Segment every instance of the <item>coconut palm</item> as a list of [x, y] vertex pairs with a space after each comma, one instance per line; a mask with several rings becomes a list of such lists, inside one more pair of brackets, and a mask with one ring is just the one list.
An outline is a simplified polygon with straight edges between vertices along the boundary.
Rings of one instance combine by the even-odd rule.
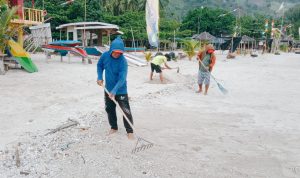
[[1, 0], [0, 5], [1, 9], [0, 14], [0, 51], [3, 53], [7, 45], [8, 40], [13, 36], [15, 35], [18, 29], [14, 28], [13, 29], [11, 25], [11, 21], [15, 16], [15, 14], [17, 10], [17, 7], [10, 8], [5, 4], [3, 0]]
[[123, 0], [123, 5], [126, 11], [127, 10], [135, 11], [139, 10], [139, 8], [140, 0]]
[[152, 53], [150, 52], [146, 52], [144, 53], [146, 61], [149, 63], [151, 59], [152, 55]]
[[190, 60], [196, 55], [196, 51], [195, 53], [196, 50], [199, 46], [199, 42], [194, 40], [189, 40], [182, 42], [184, 43], [184, 47], [183, 50], [188, 56], [189, 60]]
[[102, 5], [107, 12], [111, 12], [114, 15], [119, 15], [125, 12], [126, 11], [134, 11], [139, 10], [140, 5], [140, 0], [103, 0], [101, 1]]
[[[111, 12], [114, 15], [119, 15], [125, 12], [126, 11], [132, 11], [145, 10], [145, 8], [147, 0], [101, 0], [101, 3], [104, 8], [107, 12]], [[160, 7], [163, 8], [169, 3], [169, 0], [159, 0], [160, 4]]]
[[[159, 0], [160, 9], [161, 7], [162, 9], [166, 7], [166, 6], [169, 2], [169, 0]], [[145, 9], [147, 0], [140, 0], [140, 9], [143, 10]]]
[[280, 40], [281, 38], [281, 31], [279, 29], [275, 28], [273, 31], [274, 35], [274, 40], [273, 45], [272, 49], [273, 47], [273, 52], [278, 53]]
[[0, 7], [1, 7], [7, 3], [7, 1], [5, 0], [0, 0]]

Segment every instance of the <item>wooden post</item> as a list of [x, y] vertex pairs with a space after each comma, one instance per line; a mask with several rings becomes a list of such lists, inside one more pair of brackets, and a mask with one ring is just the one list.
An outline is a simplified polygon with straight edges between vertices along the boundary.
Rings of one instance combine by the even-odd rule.
[[82, 46], [86, 46], [84, 44], [84, 38], [85, 40], [84, 36], [85, 32], [84, 34], [84, 30], [81, 30], [81, 36]]
[[111, 44], [110, 31], [111, 30], [107, 30], [108, 40], [110, 46]]
[[40, 11], [38, 11], [38, 22], [41, 22], [42, 20], [41, 15], [42, 17], [42, 12]]
[[49, 61], [50, 58], [51, 60], [51, 55], [49, 51], [45, 51], [46, 59], [46, 63], [50, 62]]
[[98, 33], [97, 45], [100, 46], [104, 45], [102, 43], [102, 30], [99, 30]]
[[67, 56], [68, 54], [68, 62], [70, 65], [71, 55], [70, 57], [70, 52], [68, 52]]
[[42, 21], [44, 24], [45, 19], [43, 14], [42, 17]]
[[22, 48], [23, 46], [23, 30], [24, 29], [20, 28], [18, 30], [18, 43]]
[[0, 54], [0, 75], [4, 75], [6, 71], [5, 72], [5, 68], [4, 59], [6, 55], [2, 54]]
[[93, 33], [90, 31], [89, 30], [90, 34], [90, 46], [93, 46], [93, 38], [92, 37]]
[[24, 7], [22, 13], [22, 18], [20, 19], [25, 20], [26, 19], [25, 14], [24, 10], [25, 11]]
[[32, 13], [30, 9], [28, 9], [29, 19], [27, 20], [32, 21]]
[[37, 17], [38, 13], [37, 15], [37, 10], [35, 10], [35, 21], [38, 21], [38, 15]]
[[247, 51], [249, 52], [249, 50], [250, 42], [248, 41]]

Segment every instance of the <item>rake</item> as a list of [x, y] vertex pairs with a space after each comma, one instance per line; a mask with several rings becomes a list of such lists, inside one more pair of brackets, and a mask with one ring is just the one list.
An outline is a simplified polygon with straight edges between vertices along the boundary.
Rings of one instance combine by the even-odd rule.
[[[135, 147], [132, 151], [132, 154], [134, 154], [138, 152], [143, 151], [150, 148], [154, 146], [154, 144], [149, 141], [148, 141], [141, 137], [137, 134], [136, 129], [130, 121], [123, 110], [120, 106], [118, 102], [117, 102], [114, 97], [112, 100], [116, 105], [121, 112], [124, 117], [133, 130], [136, 137], [137, 137], [137, 141]], [[103, 86], [104, 89], [107, 94], [109, 94], [109, 91], [105, 88], [107, 87]]]
[[[177, 69], [177, 73], [181, 72], [180, 71], [180, 68], [178, 67], [173, 67], [175, 68], [170, 68], [171, 70], [176, 69]], [[168, 69], [169, 68], [161, 67], [162, 70]]]
[[201, 60], [199, 60], [200, 64], [204, 67], [207, 72], [209, 72], [210, 75], [217, 84], [217, 85], [219, 89], [224, 95], [228, 94], [228, 90], [223, 87], [216, 79], [211, 73], [209, 70], [207, 70], [205, 66]]
[[177, 73], [179, 73], [180, 69], [179, 67], [176, 67], [171, 69], [177, 69]]

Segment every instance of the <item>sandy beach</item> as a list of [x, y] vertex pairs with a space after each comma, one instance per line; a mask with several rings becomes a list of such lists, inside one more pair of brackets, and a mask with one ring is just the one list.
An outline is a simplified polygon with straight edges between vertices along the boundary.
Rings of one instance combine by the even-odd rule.
[[[10, 70], [0, 78], [0, 177], [157, 177], [164, 177], [245, 178], [296, 178], [300, 176], [300, 55], [283, 53], [278, 56], [270, 54], [260, 55], [257, 59], [246, 56], [239, 56], [235, 59], [227, 60], [225, 55], [217, 54], [217, 60], [213, 74], [224, 87], [229, 91], [228, 95], [222, 95], [213, 79], [207, 96], [195, 93], [198, 67], [197, 61], [185, 59], [169, 63], [173, 67], [180, 66], [180, 74], [173, 70], [165, 70], [166, 84], [161, 84], [156, 73], [154, 81], [149, 81], [150, 67], [129, 66], [128, 89], [134, 122], [140, 136], [154, 143], [154, 147], [138, 154], [130, 154], [136, 143], [128, 140], [121, 118], [119, 121], [120, 132], [111, 137], [106, 136], [109, 126], [104, 108], [104, 92], [96, 83], [96, 60], [91, 64], [82, 64], [80, 58], [73, 57], [70, 64], [67, 59], [62, 63], [57, 55], [46, 63], [44, 54], [33, 54], [32, 58], [38, 67], [40, 72], [30, 74], [20, 69]], [[70, 119], [79, 122], [78, 126], [68, 128], [52, 134], [44, 135], [66, 122]], [[20, 164], [15, 163], [19, 158]]]

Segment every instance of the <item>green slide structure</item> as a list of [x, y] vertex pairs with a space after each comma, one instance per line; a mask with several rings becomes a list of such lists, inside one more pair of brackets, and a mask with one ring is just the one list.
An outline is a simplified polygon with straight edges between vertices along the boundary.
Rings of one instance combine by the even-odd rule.
[[36, 66], [32, 61], [30, 57], [30, 54], [23, 49], [19, 44], [12, 40], [9, 40], [8, 44], [9, 48], [9, 50], [14, 59], [27, 71], [30, 73], [37, 72], [38, 70]]

